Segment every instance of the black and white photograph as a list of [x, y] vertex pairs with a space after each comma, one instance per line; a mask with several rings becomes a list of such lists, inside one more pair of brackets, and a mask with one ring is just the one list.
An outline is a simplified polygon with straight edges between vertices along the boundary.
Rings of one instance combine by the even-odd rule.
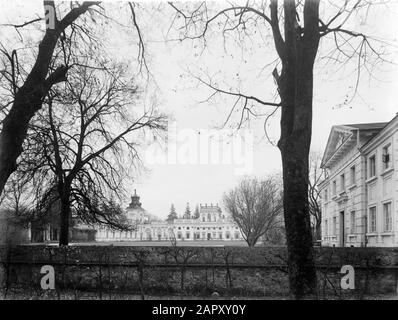
[[110, 300], [123, 301], [129, 309], [146, 302], [145, 317], [201, 318], [219, 316], [256, 319], [254, 301], [315, 300], [398, 300], [398, 0], [324, 0], [110, 1], [82, 1], [0, 0], [0, 253], [0, 300], [95, 300], [98, 305]]

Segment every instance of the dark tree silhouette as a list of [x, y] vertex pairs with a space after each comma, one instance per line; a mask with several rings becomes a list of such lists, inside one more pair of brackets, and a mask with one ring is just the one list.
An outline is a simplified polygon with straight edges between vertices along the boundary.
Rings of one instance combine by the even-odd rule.
[[[22, 146], [27, 134], [29, 122], [39, 109], [40, 111], [44, 99], [51, 87], [58, 83], [66, 80], [66, 76], [69, 66], [61, 65], [53, 69], [50, 68], [53, 58], [53, 54], [59, 39], [66, 29], [72, 25], [82, 15], [88, 11], [90, 7], [99, 4], [99, 2], [85, 2], [79, 5], [74, 4], [72, 9], [60, 20], [55, 16], [54, 19], [54, 27], [51, 22], [47, 24], [46, 31], [38, 47], [38, 53], [34, 64], [23, 83], [19, 88], [16, 79], [16, 50], [9, 54], [4, 50], [1, 51], [9, 60], [11, 64], [11, 70], [7, 76], [12, 85], [14, 96], [11, 107], [8, 113], [2, 122], [2, 128], [0, 134], [0, 195], [9, 177], [16, 169], [17, 159], [23, 150]], [[51, 14], [56, 12], [53, 1], [44, 1], [45, 7], [50, 20], [52, 19]], [[19, 28], [34, 22], [42, 20], [40, 19], [35, 19], [30, 22], [22, 25], [15, 25], [15, 28]]]
[[[40, 17], [18, 24], [1, 24], [0, 27], [12, 28], [16, 31], [15, 35], [21, 42], [18, 48], [6, 48], [7, 44], [0, 41], [0, 51], [4, 69], [1, 70], [1, 78], [6, 79], [7, 89], [11, 94], [2, 94], [0, 105], [1, 118], [0, 123], [0, 195], [1, 195], [8, 178], [17, 169], [17, 160], [23, 150], [22, 146], [27, 134], [30, 121], [41, 108], [44, 100], [52, 88], [65, 82], [70, 70], [80, 65], [70, 56], [87, 54], [80, 49], [89, 45], [93, 48], [100, 48], [106, 40], [103, 32], [99, 35], [94, 32], [101, 32], [105, 24], [110, 29], [111, 24], [121, 26], [117, 20], [106, 14], [105, 5], [100, 2], [86, 2], [58, 3], [56, 7], [53, 1], [44, 1], [45, 17]], [[131, 27], [127, 24], [129, 35], [136, 40], [137, 50], [138, 74], [142, 74], [143, 66], [148, 74], [149, 71], [145, 56], [145, 50], [144, 39], [137, 21], [137, 5], [133, 3], [126, 3], [126, 10], [131, 18]], [[23, 31], [27, 27], [41, 23], [46, 20], [46, 29], [44, 35], [38, 45], [38, 51], [31, 63], [23, 53], [19, 58], [19, 53], [25, 45]], [[100, 53], [93, 49], [88, 54], [91, 56]], [[104, 68], [104, 63], [91, 66], [97, 68]], [[110, 14], [114, 11], [110, 5], [108, 9]], [[107, 56], [107, 60], [115, 60], [114, 57]], [[130, 52], [135, 53], [134, 47]], [[58, 18], [62, 15], [62, 19]]]
[[189, 203], [187, 203], [184, 215], [183, 216], [184, 219], [190, 219], [191, 217], [191, 211], [189, 205]]
[[168, 215], [166, 220], [169, 222], [173, 222], [174, 220], [178, 218], [174, 205], [175, 204], [172, 204], [170, 209], [170, 213]]
[[39, 207], [45, 208], [60, 199], [60, 245], [67, 245], [69, 241], [68, 235], [71, 210], [83, 223], [102, 224], [117, 228], [128, 228], [118, 208], [107, 200], [113, 195], [118, 197], [122, 192], [125, 179], [132, 176], [129, 172], [134, 165], [138, 169], [140, 164], [139, 151], [140, 141], [149, 141], [149, 135], [159, 135], [166, 127], [166, 116], [157, 112], [156, 106], [147, 107], [137, 105], [137, 89], [130, 78], [125, 75], [125, 66], [119, 64], [113, 68], [100, 69], [79, 66], [70, 71], [65, 88], [51, 91], [44, 102], [45, 106], [33, 121], [19, 167], [19, 173], [26, 179], [33, 180], [36, 197], [40, 199]]

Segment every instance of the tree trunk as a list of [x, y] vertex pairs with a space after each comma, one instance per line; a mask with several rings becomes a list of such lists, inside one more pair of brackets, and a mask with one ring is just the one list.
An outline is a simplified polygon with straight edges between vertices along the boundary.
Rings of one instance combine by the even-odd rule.
[[66, 187], [67, 188], [64, 187], [60, 193], [61, 208], [60, 213], [60, 232], [59, 245], [62, 246], [67, 246], [69, 243], [69, 232], [70, 204], [70, 188]]
[[317, 219], [315, 225], [315, 234], [314, 239], [317, 240], [322, 240], [321, 237], [321, 219]]
[[313, 257], [313, 247], [309, 213], [308, 210], [307, 186], [305, 177], [308, 171], [307, 164], [300, 148], [301, 144], [294, 140], [286, 145], [291, 147], [285, 151], [281, 151], [282, 156], [283, 170], [284, 196], [284, 216], [287, 239], [288, 259], [289, 277], [290, 289], [295, 298], [300, 298], [308, 294], [315, 294], [316, 290], [316, 272]]
[[313, 250], [312, 233], [311, 229], [308, 196], [309, 154], [312, 130], [313, 67], [319, 43], [319, 0], [304, 1], [304, 28], [300, 27], [297, 21], [296, 2], [291, 0], [285, 0], [283, 4], [284, 10], [284, 41], [282, 40], [278, 25], [278, 15], [277, 0], [272, 0], [271, 5], [271, 13], [275, 45], [282, 62], [281, 76], [274, 70], [274, 76], [277, 83], [281, 102], [281, 134], [278, 146], [281, 152], [283, 171], [284, 196], [283, 201], [288, 254], [288, 264], [290, 291], [297, 300], [307, 295], [316, 295], [317, 281]]
[[283, 103], [281, 123], [281, 138], [278, 144], [282, 158], [284, 194], [283, 202], [284, 206], [284, 215], [287, 239], [290, 288], [293, 295], [299, 299], [308, 294], [316, 294], [316, 271], [314, 262], [312, 234], [309, 209], [308, 194], [309, 154], [311, 140], [312, 116], [312, 99], [313, 81], [311, 60], [302, 56], [295, 63], [295, 68], [286, 68], [282, 75], [280, 92]]

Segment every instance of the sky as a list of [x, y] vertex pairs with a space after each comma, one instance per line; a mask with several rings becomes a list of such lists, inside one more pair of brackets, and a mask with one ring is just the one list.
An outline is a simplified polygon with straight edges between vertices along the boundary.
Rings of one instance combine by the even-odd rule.
[[[220, 127], [226, 120], [234, 101], [225, 96], [217, 96], [207, 100], [212, 91], [194, 78], [210, 79], [220, 87], [233, 90], [239, 87], [242, 93], [258, 96], [268, 101], [277, 102], [276, 89], [271, 76], [272, 69], [277, 65], [275, 52], [267, 27], [262, 27], [248, 39], [239, 42], [233, 34], [225, 40], [216, 29], [208, 37], [205, 50], [201, 41], [172, 41], [179, 36], [178, 30], [169, 27], [174, 13], [164, 2], [164, 10], [152, 12], [153, 3], [142, 3], [137, 9], [137, 19], [146, 43], [146, 51], [151, 80], [148, 90], [156, 94], [156, 100], [164, 111], [171, 116], [168, 144], [168, 153], [175, 149], [176, 161], [170, 156], [163, 162], [153, 156], [157, 149], [149, 148], [143, 152], [147, 169], [128, 184], [127, 189], [132, 195], [135, 188], [145, 209], [161, 218], [166, 217], [173, 202], [178, 214], [183, 214], [188, 202], [192, 211], [197, 204], [222, 204], [223, 194], [237, 184], [244, 174], [260, 177], [281, 172], [281, 160], [279, 150], [275, 145], [279, 136], [279, 112], [268, 121], [267, 130], [271, 143], [264, 135], [264, 116], [253, 119], [237, 134], [234, 129], [240, 113], [234, 113], [222, 134], [224, 146], [218, 139], [214, 129]], [[321, 43], [314, 72], [313, 124], [312, 150], [323, 152], [332, 125], [349, 123], [386, 122], [392, 119], [398, 110], [398, 66], [393, 63], [383, 63], [371, 64], [372, 76], [362, 71], [357, 94], [351, 101], [352, 92], [355, 86], [357, 59], [346, 64], [332, 63], [325, 58], [333, 47], [333, 40], [325, 39]], [[398, 33], [398, 5], [395, 0], [387, 5], [374, 7], [369, 12], [352, 16], [346, 27], [369, 34], [377, 39], [375, 46], [384, 51], [387, 61], [398, 61], [397, 37]], [[110, 52], [117, 52], [120, 57], [131, 56], [131, 33], [121, 33], [117, 30], [111, 30], [110, 34], [118, 35], [110, 40]], [[14, 20], [23, 19], [31, 12], [40, 10], [40, 2], [34, 2], [31, 8], [22, 8], [7, 1], [6, 11]], [[208, 161], [215, 151], [205, 143], [210, 141], [214, 143], [223, 160]], [[321, 16], [330, 17], [334, 11], [326, 6], [321, 8]], [[273, 108], [256, 106], [258, 113], [268, 115]], [[222, 158], [227, 156], [228, 145], [234, 150], [229, 163]], [[220, 1], [215, 5], [221, 7], [225, 4]], [[245, 164], [247, 171], [240, 170]], [[123, 206], [129, 205], [127, 199]], [[171, 130], [176, 125], [176, 132]], [[207, 139], [208, 134], [213, 140]]]
[[[232, 105], [231, 100], [221, 98], [209, 103], [198, 103], [209, 95], [209, 91], [190, 78], [191, 73], [203, 75], [196, 66], [200, 65], [202, 69], [210, 70], [210, 74], [221, 73], [226, 85], [231, 74], [242, 73], [243, 82], [248, 79], [241, 92], [249, 94], [257, 93], [261, 96], [273, 96], [276, 88], [268, 82], [262, 87], [262, 79], [267, 78], [267, 74], [262, 78], [257, 75], [262, 67], [264, 56], [269, 56], [268, 61], [272, 61], [273, 48], [267, 42], [267, 47], [259, 48], [257, 52], [245, 57], [252, 60], [247, 67], [238, 53], [240, 48], [231, 46], [227, 53], [240, 57], [232, 58], [226, 55], [221, 45], [213, 44], [221, 39], [215, 35], [216, 40], [207, 44], [212, 53], [205, 52], [200, 56], [200, 44], [186, 43], [156, 43], [153, 50], [149, 47], [153, 66], [164, 103], [171, 109], [180, 128], [198, 128], [207, 129], [224, 122]], [[320, 152], [324, 150], [330, 130], [333, 125], [349, 123], [384, 122], [391, 120], [398, 111], [398, 70], [396, 65], [385, 64], [373, 74], [375, 79], [363, 76], [357, 98], [347, 105], [341, 106], [355, 84], [355, 75], [340, 74], [332, 76], [339, 65], [323, 68], [315, 68], [314, 101], [312, 149]], [[187, 201], [192, 207], [200, 203], [222, 203], [223, 193], [235, 186], [243, 176], [234, 172], [237, 166], [225, 165], [205, 165], [201, 164], [189, 165], [160, 164], [151, 166], [151, 173], [138, 181], [130, 189], [137, 188], [144, 207], [163, 218], [168, 214], [170, 205], [174, 203], [178, 214], [183, 214]], [[264, 117], [252, 122], [254, 139], [252, 176], [260, 176], [281, 172], [281, 160], [278, 148], [268, 142], [264, 135], [263, 125]], [[387, 39], [396, 45], [398, 26], [396, 17], [398, 12], [396, 4], [388, 10], [378, 10], [366, 20], [366, 25], [361, 25], [360, 19], [353, 19], [353, 28], [359, 27], [373, 35]], [[279, 136], [279, 116], [275, 115], [269, 123], [268, 132], [272, 140], [276, 142]], [[388, 57], [392, 59], [397, 57], [397, 46], [392, 46]], [[320, 49], [325, 53], [326, 42]], [[263, 90], [269, 92], [264, 95]]]

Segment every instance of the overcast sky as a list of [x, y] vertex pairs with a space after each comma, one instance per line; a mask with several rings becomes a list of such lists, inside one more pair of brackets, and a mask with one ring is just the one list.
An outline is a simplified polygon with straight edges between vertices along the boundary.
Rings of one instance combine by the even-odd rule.
[[[156, 86], [157, 102], [174, 118], [178, 134], [184, 129], [192, 129], [192, 133], [185, 131], [187, 135], [191, 134], [191, 144], [198, 143], [201, 134], [224, 123], [235, 100], [220, 96], [203, 103], [211, 92], [191, 75], [199, 76], [205, 79], [209, 76], [221, 87], [235, 90], [238, 86], [246, 95], [255, 95], [269, 101], [277, 101], [275, 85], [270, 75], [277, 62], [263, 68], [276, 58], [268, 27], [264, 27], [262, 34], [254, 35], [251, 41], [246, 41], [243, 51], [240, 44], [228, 39], [225, 48], [221, 33], [215, 32], [211, 33], [205, 50], [200, 42], [186, 41], [163, 41], [173, 39], [178, 35], [174, 29], [168, 32], [173, 11], [165, 5], [166, 9], [150, 14], [154, 4], [142, 4], [137, 10], [137, 18], [147, 44], [148, 64]], [[346, 99], [350, 100], [357, 74], [352, 73], [358, 60], [354, 60], [342, 68], [338, 63], [324, 66], [326, 59], [318, 59], [315, 71], [312, 150], [323, 151], [332, 125], [348, 123], [387, 122], [398, 112], [398, 69], [396, 65], [387, 63], [374, 66], [371, 79], [364, 73], [360, 83], [358, 94], [349, 104], [343, 104]], [[171, 203], [175, 205], [178, 214], [183, 214], [187, 201], [194, 210], [196, 204], [222, 203], [222, 195], [242, 178], [237, 169], [242, 164], [183, 164], [177, 163], [147, 163], [148, 172], [139, 176], [128, 188], [131, 194], [136, 188], [144, 208], [162, 218], [167, 216]], [[398, 2], [392, 2], [387, 6], [379, 6], [369, 11], [367, 16], [354, 14], [348, 28], [370, 34], [389, 43], [385, 48], [388, 60], [398, 61], [397, 39], [398, 31]], [[281, 172], [280, 151], [264, 137], [264, 116], [251, 121], [246, 127], [253, 135], [253, 154], [251, 175], [259, 176]], [[8, 17], [24, 20], [29, 10], [41, 12], [40, 2], [35, 2], [30, 9], [7, 2]], [[123, 56], [131, 53], [131, 44], [122, 37], [113, 39], [113, 48]], [[279, 135], [279, 113], [271, 119], [267, 130], [272, 142], [277, 142]], [[321, 45], [318, 58], [324, 57], [334, 43], [325, 40]], [[328, 7], [322, 8], [321, 16], [329, 16], [333, 13]], [[247, 149], [234, 159], [242, 161], [242, 156], [251, 154]], [[273, 108], [256, 109], [267, 115]], [[230, 123], [233, 128], [239, 115], [235, 114]], [[218, 1], [218, 6], [222, 7], [223, 3]]]

